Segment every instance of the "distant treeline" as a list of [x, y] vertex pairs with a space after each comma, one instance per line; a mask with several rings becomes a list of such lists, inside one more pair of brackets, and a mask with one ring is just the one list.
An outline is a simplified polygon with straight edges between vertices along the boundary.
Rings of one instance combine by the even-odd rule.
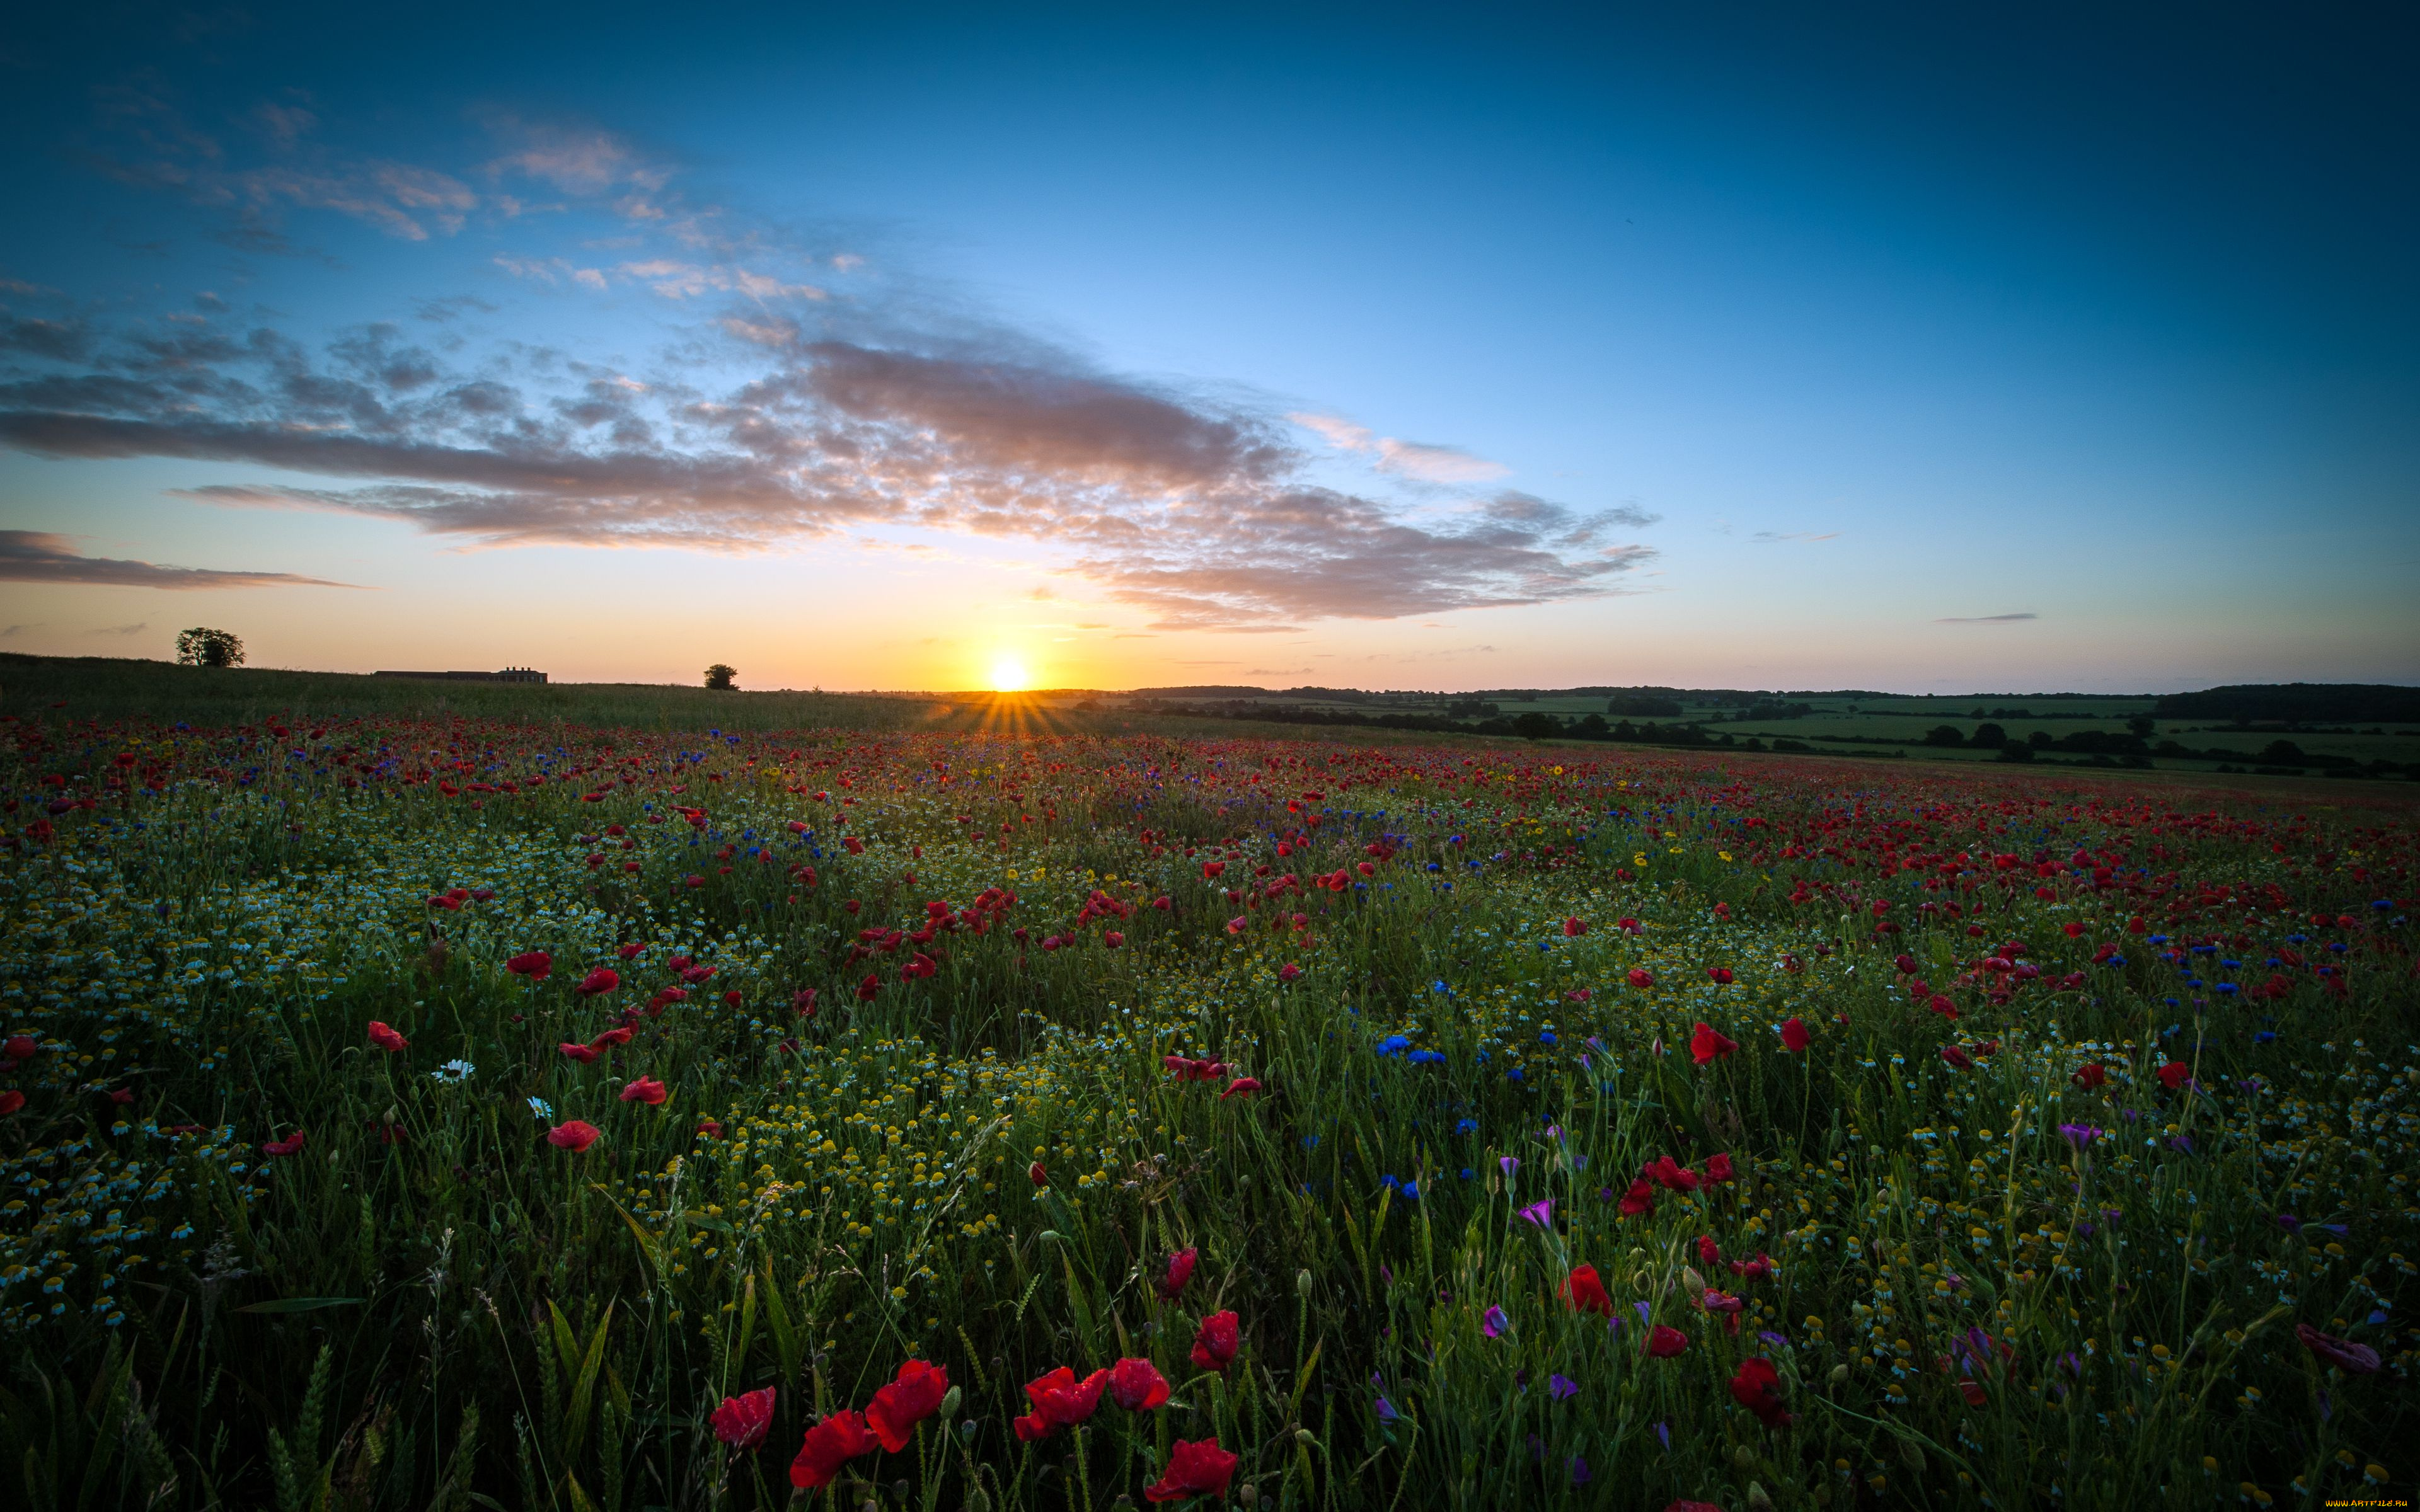
[[2280, 685], [2239, 685], [2163, 696], [2153, 710], [2159, 717], [2207, 719], [2239, 722], [2319, 722], [2420, 723], [2420, 687], [2381, 685], [2295, 684]]

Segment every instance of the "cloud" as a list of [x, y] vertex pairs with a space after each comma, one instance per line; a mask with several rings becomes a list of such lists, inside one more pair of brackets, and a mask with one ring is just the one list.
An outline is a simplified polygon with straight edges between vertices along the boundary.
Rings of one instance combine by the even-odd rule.
[[[458, 173], [339, 154], [319, 146], [332, 130], [290, 100], [238, 135], [273, 154], [270, 162], [233, 166], [234, 148], [192, 127], [164, 100], [128, 90], [111, 105], [121, 177], [233, 211], [242, 231], [274, 239], [274, 208], [321, 205], [408, 239], [450, 233], [467, 215], [504, 216], [534, 239], [545, 231], [520, 195], [533, 188], [612, 217], [628, 253], [591, 268], [595, 219], [492, 256], [506, 274], [556, 287], [639, 283], [695, 315], [644, 379], [568, 351], [449, 328], [429, 350], [390, 324], [365, 323], [313, 348], [274, 326], [0, 322], [0, 447], [53, 458], [165, 458], [272, 470], [280, 478], [200, 484], [181, 494], [224, 507], [304, 509], [394, 520], [469, 547], [685, 548], [735, 553], [876, 537], [884, 549], [934, 553], [903, 531], [1036, 544], [1100, 597], [1145, 611], [1145, 629], [1274, 633], [1333, 618], [1381, 619], [1605, 596], [1656, 554], [1625, 535], [1656, 518], [1630, 505], [1592, 511], [1485, 485], [1506, 470], [1458, 448], [1387, 438], [1329, 415], [1283, 413], [1230, 390], [1116, 372], [990, 317], [953, 293], [888, 270], [835, 301], [804, 276], [817, 267], [852, 272], [862, 258], [685, 198], [674, 168], [618, 135], [588, 126], [488, 114], [493, 153]], [[1418, 505], [1313, 482], [1308, 438], [1298, 426], [1417, 489]], [[491, 306], [459, 297], [411, 305], [425, 323]]]
[[1366, 427], [1337, 417], [1310, 412], [1295, 412], [1288, 419], [1324, 437], [1334, 449], [1374, 455], [1375, 471], [1429, 483], [1466, 484], [1488, 481], [1511, 471], [1502, 464], [1478, 456], [1459, 447], [1408, 441], [1377, 436]]
[[1932, 622], [1938, 624], [1998, 624], [2037, 621], [2040, 617], [2036, 612], [2019, 612], [1986, 616], [1940, 618]]
[[144, 632], [148, 628], [147, 622], [137, 622], [132, 624], [123, 625], [95, 628], [85, 633], [92, 636], [130, 637]]
[[1758, 544], [1803, 543], [1809, 544], [1837, 539], [1841, 532], [1780, 532], [1769, 531], [1760, 531], [1751, 535], [1749, 539]]
[[0, 639], [11, 639], [28, 631], [40, 627], [40, 622], [26, 624], [15, 624], [0, 627]]
[[75, 552], [66, 536], [49, 532], [0, 529], [0, 580], [119, 585], [180, 590], [276, 586], [355, 586], [283, 573], [231, 571], [164, 566], [139, 561], [84, 557]]

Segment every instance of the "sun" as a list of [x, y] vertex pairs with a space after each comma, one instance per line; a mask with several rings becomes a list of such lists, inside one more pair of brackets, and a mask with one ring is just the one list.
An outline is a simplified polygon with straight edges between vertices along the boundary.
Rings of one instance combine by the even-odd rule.
[[993, 689], [1000, 692], [1013, 692], [1024, 690], [1029, 685], [1029, 672], [1022, 659], [1012, 654], [1002, 654], [995, 658], [990, 671], [990, 683]]

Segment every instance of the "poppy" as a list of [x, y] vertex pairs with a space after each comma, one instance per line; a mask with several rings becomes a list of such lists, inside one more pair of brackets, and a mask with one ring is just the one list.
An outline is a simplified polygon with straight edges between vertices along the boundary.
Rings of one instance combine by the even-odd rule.
[[643, 942], [628, 942], [617, 948], [617, 953], [621, 959], [628, 961], [635, 958], [645, 950], [646, 947]]
[[872, 1001], [879, 995], [881, 983], [878, 974], [869, 973], [859, 985], [855, 994], [861, 1001]]
[[1730, 1183], [1735, 1178], [1735, 1171], [1730, 1157], [1726, 1153], [1717, 1152], [1707, 1159], [1705, 1178], [1708, 1181], [1718, 1183]]
[[592, 1046], [600, 1051], [628, 1043], [634, 1037], [634, 1031], [626, 1025], [602, 1031], [591, 1042]]
[[2381, 1368], [2381, 1360], [2376, 1350], [2367, 1346], [2326, 1335], [2305, 1324], [2297, 1323], [2295, 1330], [2296, 1337], [2318, 1358], [2352, 1374], [2373, 1374]]
[[584, 1120], [573, 1119], [549, 1130], [546, 1136], [550, 1144], [576, 1153], [587, 1150], [599, 1136], [600, 1131]]
[[2104, 1068], [2096, 1061], [2083, 1066], [2074, 1072], [2072, 1078], [2077, 1086], [2086, 1090], [2101, 1088], [2107, 1081]]
[[590, 972], [578, 985], [575, 990], [580, 996], [595, 996], [614, 991], [620, 984], [619, 975], [610, 968], [598, 967]]
[[1239, 1458], [1221, 1449], [1216, 1437], [1197, 1442], [1179, 1441], [1174, 1444], [1161, 1480], [1144, 1488], [1146, 1499], [1153, 1504], [1183, 1500], [1198, 1495], [1225, 1497]]
[[1170, 1256], [1164, 1274], [1157, 1284], [1161, 1297], [1172, 1300], [1183, 1291], [1192, 1276], [1198, 1262], [1198, 1247], [1189, 1246]]
[[1237, 1315], [1231, 1309], [1211, 1315], [1201, 1323], [1190, 1352], [1191, 1360], [1196, 1368], [1222, 1373], [1237, 1353], [1240, 1343]]
[[1575, 1310], [1593, 1312], [1609, 1317], [1613, 1315], [1613, 1305], [1592, 1264], [1583, 1264], [1574, 1268], [1561, 1289]]
[[1150, 1411], [1165, 1405], [1171, 1397], [1171, 1386], [1148, 1358], [1131, 1357], [1121, 1359], [1109, 1371], [1109, 1393], [1119, 1406], [1129, 1412]]
[[1982, 1408], [1987, 1404], [1988, 1398], [1985, 1388], [1973, 1379], [1962, 1379], [1958, 1383], [1962, 1394], [1970, 1407]]
[[1783, 1408], [1778, 1375], [1771, 1362], [1763, 1357], [1752, 1357], [1742, 1362], [1729, 1384], [1734, 1398], [1756, 1414], [1767, 1428], [1781, 1428], [1794, 1421], [1794, 1416]]
[[551, 955], [544, 950], [535, 950], [509, 957], [504, 964], [508, 972], [528, 978], [532, 981], [542, 981], [551, 974], [552, 963]]
[[1561, 931], [1566, 937], [1577, 937], [1587, 934], [1588, 927], [1584, 921], [1576, 918], [1568, 918], [1562, 922]]
[[1686, 1334], [1665, 1325], [1654, 1325], [1650, 1333], [1647, 1347], [1649, 1354], [1655, 1358], [1673, 1358], [1684, 1351], [1689, 1342]]
[[264, 1143], [259, 1147], [263, 1153], [274, 1157], [285, 1157], [298, 1153], [304, 1146], [306, 1134], [302, 1131], [299, 1130], [285, 1139]]
[[1686, 1167], [1680, 1165], [1668, 1154], [1644, 1166], [1643, 1173], [1669, 1190], [1688, 1192], [1697, 1190], [1699, 1183], [1698, 1175]]
[[1811, 1042], [1811, 1037], [1807, 1026], [1801, 1018], [1794, 1015], [1783, 1023], [1780, 1031], [1785, 1049], [1792, 1053], [1804, 1053]]
[[1940, 1055], [1944, 1061], [1954, 1069], [1971, 1069], [1972, 1061], [1963, 1050], [1956, 1044], [1947, 1044], [1941, 1047]]
[[736, 1449], [752, 1450], [763, 1442], [768, 1428], [775, 1402], [776, 1389], [768, 1386], [738, 1396], [726, 1397], [710, 1416], [713, 1432], [720, 1442]]
[[721, 1121], [710, 1118], [700, 1119], [696, 1132], [700, 1137], [710, 1138], [720, 1138], [723, 1132], [723, 1126]]
[[1709, 980], [1716, 985], [1728, 985], [1732, 983], [1734, 980], [1733, 974], [1728, 967], [1710, 967], [1707, 972]]
[[1032, 1184], [1037, 1188], [1047, 1188], [1049, 1183], [1046, 1169], [1040, 1162], [1036, 1161], [1030, 1165], [1028, 1174]]
[[1630, 986], [1637, 989], [1645, 989], [1653, 986], [1653, 977], [1645, 967], [1633, 967], [1626, 973], [1626, 979]]
[[1109, 949], [1117, 949], [1123, 946], [1125, 939], [1123, 933], [1115, 931], [1104, 932], [1103, 938], [1104, 946]]
[[2164, 1086], [2171, 1090], [2176, 1090], [2191, 1079], [2193, 1072], [2188, 1064], [2180, 1060], [2167, 1062], [2159, 1068], [2156, 1074]]
[[1262, 1089], [1262, 1083], [1255, 1078], [1248, 1077], [1240, 1077], [1233, 1080], [1220, 1098], [1221, 1103], [1240, 1095], [1246, 1095], [1258, 1092]]
[[1652, 1183], [1643, 1178], [1633, 1180], [1620, 1202], [1618, 1211], [1624, 1217], [1652, 1215], [1654, 1205], [1654, 1189]]
[[1738, 1049], [1737, 1043], [1701, 1021], [1695, 1025], [1691, 1043], [1691, 1051], [1694, 1060], [1701, 1066], [1730, 1056]]
[[792, 1464], [790, 1477], [794, 1488], [816, 1490], [830, 1484], [847, 1460], [874, 1451], [878, 1440], [869, 1431], [864, 1417], [851, 1409], [833, 1412], [806, 1431], [800, 1451]]
[[1046, 1438], [1060, 1427], [1079, 1426], [1092, 1416], [1112, 1372], [1105, 1367], [1079, 1381], [1071, 1368], [1063, 1365], [1027, 1384], [1024, 1389], [1033, 1406], [1033, 1412], [1012, 1422], [1016, 1434], [1021, 1441], [1033, 1442]]
[[1712, 1236], [1701, 1236], [1696, 1243], [1700, 1263], [1712, 1267], [1720, 1261], [1720, 1248]]
[[878, 1389], [865, 1411], [864, 1418], [887, 1452], [902, 1452], [911, 1441], [917, 1425], [937, 1412], [950, 1387], [946, 1369], [920, 1359], [911, 1359], [903, 1364], [894, 1381]]
[[559, 1046], [560, 1052], [566, 1057], [584, 1064], [593, 1062], [599, 1057], [599, 1051], [588, 1044], [573, 1042], [562, 1042]]
[[620, 1093], [620, 1100], [656, 1105], [664, 1102], [668, 1094], [666, 1084], [659, 1080], [642, 1075], [627, 1085]]
[[39, 1041], [31, 1035], [20, 1033], [8, 1038], [4, 1047], [8, 1058], [21, 1063], [31, 1060], [40, 1051]]
[[407, 1038], [383, 1022], [374, 1021], [367, 1026], [367, 1037], [372, 1043], [381, 1050], [390, 1053], [399, 1052], [407, 1048], [410, 1042]]

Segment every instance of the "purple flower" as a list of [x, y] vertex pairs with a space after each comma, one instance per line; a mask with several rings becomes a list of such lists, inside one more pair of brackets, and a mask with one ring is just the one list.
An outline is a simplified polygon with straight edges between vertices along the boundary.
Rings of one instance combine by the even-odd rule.
[[1386, 1396], [1380, 1395], [1375, 1401], [1375, 1413], [1382, 1424], [1391, 1426], [1400, 1420], [1399, 1414]]
[[2297, 1216], [2290, 1213], [2279, 1213], [2275, 1219], [2277, 1224], [2290, 1233], [2299, 1233], [2302, 1224]]
[[1668, 1422], [1659, 1422], [1653, 1426], [1655, 1431], [1663, 1447], [1668, 1452], [1670, 1443], [1670, 1431]]
[[1508, 1154], [1499, 1157], [1499, 1166], [1504, 1175], [1509, 1178], [1517, 1171], [1522, 1163], [1517, 1157]]
[[1559, 1373], [1555, 1373], [1550, 1376], [1550, 1395], [1558, 1401], [1564, 1400], [1578, 1394], [1579, 1390], [1577, 1384]]
[[1519, 1210], [1519, 1216], [1543, 1228], [1550, 1227], [1553, 1219], [1553, 1199], [1545, 1198]]
[[1643, 1323], [1651, 1320], [1651, 1304], [1646, 1301], [1637, 1301], [1634, 1305]]
[[2086, 1149], [2102, 1134], [2102, 1131], [2088, 1124], [2063, 1123], [2058, 1126], [2059, 1131], [2078, 1151]]
[[2168, 1143], [2171, 1149], [2188, 1153], [2194, 1153], [2194, 1146], [2189, 1135], [2180, 1134], [2171, 1137]]
[[1608, 1187], [1600, 1187], [1598, 1195], [1601, 1201], [1614, 1201], [1619, 1195], [1614, 1188]]
[[1497, 1337], [1509, 1328], [1509, 1319], [1500, 1305], [1491, 1305], [1482, 1316], [1482, 1332], [1485, 1337], [1492, 1339]]
[[1788, 1348], [1789, 1342], [1785, 1335], [1771, 1331], [1761, 1331], [1759, 1337], [1772, 1347], [1780, 1348]]
[[1590, 1470], [1583, 1457], [1575, 1456], [1570, 1460], [1568, 1465], [1571, 1483], [1575, 1486], [1586, 1485], [1592, 1479]]

